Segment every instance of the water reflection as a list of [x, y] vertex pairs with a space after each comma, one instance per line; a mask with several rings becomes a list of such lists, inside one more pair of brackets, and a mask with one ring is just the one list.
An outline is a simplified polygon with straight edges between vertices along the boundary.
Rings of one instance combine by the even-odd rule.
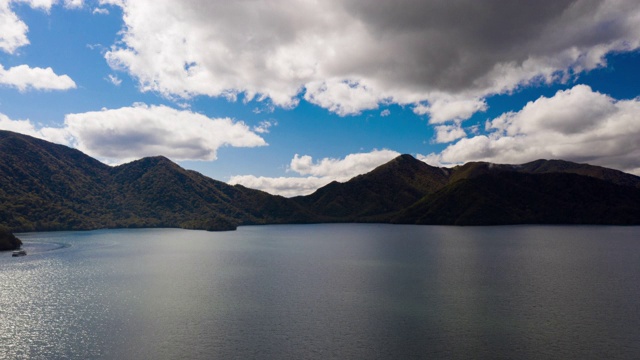
[[640, 245], [637, 241], [640, 229], [632, 227], [510, 227], [466, 228], [343, 224], [335, 225], [243, 227], [236, 232], [224, 233], [160, 229], [23, 235], [28, 244], [68, 244], [54, 251], [44, 251], [22, 258], [0, 257], [0, 358], [32, 359], [213, 358], [380, 358], [530, 358], [635, 358], [640, 351], [640, 311], [634, 301], [640, 294]]

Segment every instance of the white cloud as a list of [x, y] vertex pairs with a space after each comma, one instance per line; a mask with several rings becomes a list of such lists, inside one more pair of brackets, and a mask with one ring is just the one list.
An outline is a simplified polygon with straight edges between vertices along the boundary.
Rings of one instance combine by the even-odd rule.
[[[18, 3], [24, 3], [28, 4], [31, 8], [47, 11], [49, 11], [53, 5], [58, 1], [56, 0], [8, 0], [9, 3], [13, 2]], [[75, 0], [70, 0], [73, 1]]]
[[125, 0], [99, 0], [98, 2], [100, 6], [107, 5], [112, 5], [117, 6], [124, 7], [125, 3]]
[[419, 104], [414, 109], [414, 113], [421, 115], [428, 114], [430, 118], [429, 122], [433, 124], [438, 124], [453, 120], [458, 122], [470, 118], [474, 113], [479, 112], [486, 111], [487, 105], [483, 99], [453, 99], [446, 97], [434, 97], [434, 98], [429, 105]]
[[369, 87], [355, 81], [341, 80], [331, 79], [333, 80], [311, 82], [306, 84], [305, 100], [327, 109], [342, 116], [359, 114], [363, 110], [377, 109], [378, 105], [383, 99]]
[[[30, 89], [41, 90], [65, 90], [77, 87], [74, 82], [68, 75], [57, 75], [50, 67], [46, 68], [41, 68], [37, 67], [33, 68], [27, 65], [19, 65], [6, 69], [0, 63], [0, 85], [15, 87], [21, 91], [25, 91]], [[11, 8], [12, 3], [25, 3], [30, 7], [46, 11], [49, 11], [55, 0], [0, 0], [0, 50], [10, 54], [14, 54], [18, 48], [29, 44], [29, 39], [27, 38], [28, 26], [15, 14]], [[66, 0], [65, 5], [72, 6], [80, 2], [77, 0]]]
[[441, 161], [441, 155], [435, 153], [431, 153], [427, 155], [417, 154], [415, 158], [426, 163], [431, 166], [438, 167], [442, 167], [451, 164], [442, 164]]
[[29, 41], [27, 37], [28, 28], [26, 24], [18, 18], [16, 14], [10, 9], [10, 2], [6, 0], [2, 0], [0, 3], [0, 50], [12, 54], [20, 47], [29, 44]]
[[28, 120], [12, 120], [0, 113], [0, 128], [18, 132], [75, 147], [89, 155], [110, 163], [120, 163], [148, 156], [163, 155], [176, 160], [216, 160], [218, 148], [225, 146], [240, 147], [254, 147], [267, 145], [263, 139], [248, 128], [244, 123], [227, 118], [210, 118], [190, 111], [178, 110], [164, 106], [150, 106], [143, 104], [137, 104], [132, 107], [66, 115], [63, 127], [58, 128], [48, 127], [38, 129]]
[[[0, 0], [0, 50], [13, 55], [17, 49], [30, 43], [27, 37], [28, 27], [17, 15], [12, 9], [12, 5], [22, 3], [27, 5], [32, 8], [44, 11], [49, 12], [52, 7], [59, 0]], [[64, 7], [71, 9], [74, 8], [80, 8], [84, 5], [84, 0], [63, 0]]]
[[460, 123], [456, 122], [455, 124], [451, 125], [443, 125], [435, 126], [436, 135], [435, 140], [436, 143], [448, 143], [452, 142], [456, 140], [467, 136], [466, 132], [462, 129]]
[[640, 99], [616, 100], [604, 94], [599, 93], [584, 85], [577, 85], [570, 89], [558, 92], [551, 98], [542, 97], [535, 101], [529, 103], [520, 111], [507, 113], [486, 123], [487, 134], [462, 139], [448, 147], [436, 156], [432, 154], [431, 161], [452, 164], [470, 161], [485, 161], [501, 163], [522, 163], [542, 158], [549, 159], [560, 159], [594, 164], [640, 174], [640, 122], [637, 117], [640, 112]]
[[32, 68], [26, 65], [21, 65], [5, 69], [0, 63], [0, 85], [14, 87], [21, 91], [26, 91], [31, 89], [40, 90], [66, 90], [76, 88], [75, 82], [67, 75], [58, 75], [50, 68]]
[[291, 197], [310, 194], [319, 188], [326, 185], [332, 181], [330, 178], [325, 177], [321, 178], [313, 177], [266, 177], [250, 175], [239, 175], [231, 177], [228, 183], [231, 185], [239, 184], [249, 188], [262, 190], [271, 194]]
[[258, 125], [253, 127], [253, 131], [257, 133], [269, 133], [269, 129], [273, 126], [277, 126], [278, 123], [275, 121], [270, 121], [264, 120], [266, 121], [261, 121]]
[[75, 9], [83, 7], [84, 3], [84, 0], [64, 0], [64, 5], [66, 8]]
[[337, 181], [345, 181], [357, 175], [368, 172], [378, 166], [387, 162], [401, 154], [391, 150], [384, 149], [382, 150], [376, 150], [366, 153], [349, 154], [344, 159], [328, 158], [324, 158], [316, 162], [314, 162], [312, 157], [307, 155], [300, 156], [296, 153], [290, 164], [290, 170], [298, 173], [302, 175], [324, 176], [328, 176]]
[[217, 160], [217, 149], [223, 146], [244, 147], [266, 146], [264, 139], [254, 133], [243, 123], [227, 118], [212, 119], [200, 114], [184, 110], [178, 110], [164, 106], [149, 106], [142, 104], [137, 104], [131, 107], [69, 115], [65, 116], [65, 126], [75, 139], [75, 146], [80, 150], [92, 156], [107, 159], [129, 160], [147, 156], [162, 155], [178, 160]]
[[[242, 1], [168, 0], [160, 2], [152, 0], [104, 0], [100, 2], [123, 7], [125, 25], [122, 38], [105, 56], [113, 68], [126, 71], [138, 79], [142, 90], [158, 92], [167, 96], [191, 97], [196, 95], [223, 96], [234, 99], [239, 93], [283, 107], [295, 106], [302, 92], [308, 101], [342, 115], [357, 114], [364, 110], [375, 109], [382, 103], [414, 104], [416, 112], [430, 115], [432, 124], [467, 119], [475, 112], [485, 110], [484, 98], [492, 94], [508, 92], [531, 83], [562, 81], [567, 76], [604, 65], [608, 53], [634, 50], [640, 46], [640, 8], [635, 0], [567, 0], [521, 3], [505, 0], [480, 3], [474, 0], [452, 2], [408, 0], [400, 6], [394, 1], [376, 1], [376, 6], [365, 0], [329, 0], [318, 2], [299, 0], [283, 2]], [[453, 98], [455, 102], [441, 102], [445, 98]]]
[[107, 80], [113, 84], [113, 85], [118, 86], [122, 83], [122, 80], [120, 79], [115, 75], [109, 74], [107, 78]]
[[92, 14], [105, 15], [109, 15], [110, 13], [108, 9], [104, 8], [94, 8], [94, 11], [93, 9]]
[[30, 120], [13, 120], [4, 114], [0, 114], [0, 129], [16, 132], [46, 140], [52, 142], [62, 144], [69, 144], [69, 136], [65, 129], [61, 128], [48, 128], [46, 127], [38, 129], [34, 125]]
[[301, 156], [296, 154], [290, 163], [289, 170], [298, 173], [304, 177], [259, 177], [251, 175], [242, 175], [234, 176], [230, 179], [229, 184], [240, 184], [244, 186], [265, 191], [269, 193], [290, 197], [309, 194], [321, 187], [333, 181], [344, 182], [358, 175], [366, 173], [400, 155], [397, 151], [385, 150], [374, 150], [368, 153], [361, 153], [351, 154], [342, 159], [324, 158], [315, 162], [311, 156], [305, 155]]
[[386, 109], [384, 110], [380, 113], [381, 118], [382, 117], [386, 117], [390, 115], [391, 113], [389, 109]]

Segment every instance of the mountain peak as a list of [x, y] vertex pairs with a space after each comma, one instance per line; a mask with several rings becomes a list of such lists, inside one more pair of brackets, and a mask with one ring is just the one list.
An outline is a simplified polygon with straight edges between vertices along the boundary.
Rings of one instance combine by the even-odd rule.
[[173, 168], [180, 168], [180, 166], [173, 162], [169, 159], [163, 156], [153, 156], [151, 157], [146, 157], [123, 164], [116, 167], [115, 166], [115, 170], [127, 169], [125, 170], [130, 171], [133, 169], [137, 169], [137, 171], [144, 171], [158, 167]]
[[402, 154], [400, 155], [393, 160], [400, 161], [410, 162], [419, 161], [416, 158], [409, 154]]

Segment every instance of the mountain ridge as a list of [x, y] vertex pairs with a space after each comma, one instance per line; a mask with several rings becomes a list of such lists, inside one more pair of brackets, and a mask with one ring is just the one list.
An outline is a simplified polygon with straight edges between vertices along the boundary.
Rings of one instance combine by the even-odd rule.
[[540, 160], [518, 165], [512, 165], [472, 162], [451, 168], [433, 167], [409, 155], [401, 155], [369, 172], [355, 177], [343, 183], [332, 182], [309, 195], [287, 198], [238, 185], [233, 186], [181, 167], [163, 156], [148, 157], [113, 167], [101, 163], [77, 150], [16, 133], [0, 130], [0, 224], [12, 231], [80, 230], [128, 227], [179, 227], [191, 229], [232, 230], [241, 225], [337, 222], [373, 222], [418, 224], [487, 225], [531, 223], [602, 224], [640, 224], [640, 177], [612, 169], [560, 160]]

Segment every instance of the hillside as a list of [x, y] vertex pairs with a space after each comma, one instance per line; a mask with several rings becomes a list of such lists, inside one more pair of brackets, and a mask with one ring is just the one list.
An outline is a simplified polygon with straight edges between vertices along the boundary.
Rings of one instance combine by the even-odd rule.
[[386, 222], [391, 215], [413, 204], [427, 194], [431, 193], [443, 187], [448, 182], [448, 170], [433, 167], [408, 155], [402, 155], [366, 174], [360, 175], [344, 183], [334, 182], [307, 196], [294, 198], [297, 203], [313, 212], [321, 221], [348, 222], [360, 221], [365, 222]]
[[338, 222], [370, 222], [426, 224], [474, 225], [520, 224], [527, 223], [564, 224], [640, 224], [640, 177], [606, 168], [557, 160], [541, 160], [519, 165], [508, 165], [474, 162], [452, 168], [432, 167], [408, 155], [402, 155], [368, 173], [356, 177], [344, 183], [333, 182], [307, 196], [284, 198], [238, 185], [232, 186], [185, 169], [161, 156], [145, 158], [115, 167], [107, 166], [77, 150], [7, 131], [0, 132], [0, 225], [11, 231], [79, 230], [86, 229], [133, 227], [176, 227], [212, 230], [231, 230], [240, 225], [259, 224]]
[[184, 169], [164, 157], [147, 158], [114, 167], [107, 166], [74, 149], [6, 131], [0, 131], [0, 197], [0, 223], [13, 231], [34, 231], [134, 227], [178, 227], [214, 230], [231, 230], [242, 224], [260, 224], [294, 220], [306, 220], [304, 211], [287, 199], [267, 194], [260, 191], [227, 184]]
[[620, 186], [594, 177], [582, 176], [571, 173], [545, 173], [537, 174], [495, 171], [456, 181], [448, 186], [414, 204], [391, 221], [398, 223], [424, 224], [465, 225], [537, 224], [640, 224], [640, 190], [634, 187]]
[[450, 182], [454, 182], [461, 179], [473, 177], [483, 174], [498, 172], [512, 172], [534, 174], [539, 174], [560, 173], [581, 175], [603, 180], [618, 185], [640, 188], [640, 177], [622, 172], [617, 170], [586, 164], [581, 164], [560, 160], [537, 160], [532, 162], [519, 165], [511, 165], [497, 164], [482, 162], [471, 162], [453, 168]]

